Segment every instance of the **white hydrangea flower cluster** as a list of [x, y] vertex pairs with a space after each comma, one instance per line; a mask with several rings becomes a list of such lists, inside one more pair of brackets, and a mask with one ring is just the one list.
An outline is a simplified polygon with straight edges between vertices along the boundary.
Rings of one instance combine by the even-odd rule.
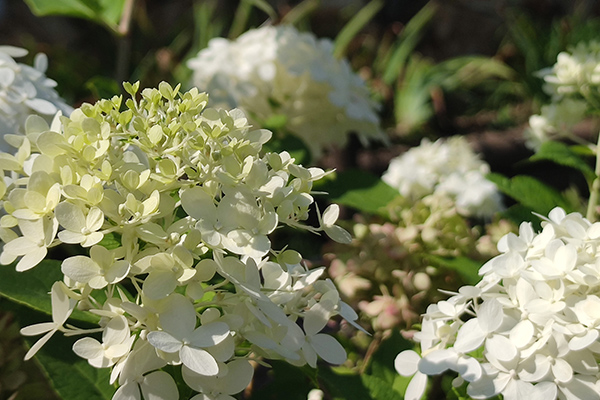
[[0, 151], [8, 152], [12, 149], [1, 137], [5, 134], [25, 134], [25, 122], [28, 116], [33, 114], [43, 116], [49, 122], [58, 111], [68, 115], [73, 109], [61, 99], [55, 90], [56, 82], [46, 77], [45, 73], [48, 63], [46, 55], [42, 53], [36, 55], [33, 67], [15, 61], [14, 57], [23, 57], [28, 53], [25, 49], [9, 46], [0, 46], [0, 147]]
[[541, 107], [540, 115], [532, 115], [529, 119], [529, 129], [525, 130], [524, 134], [526, 146], [534, 151], [538, 151], [543, 143], [548, 141], [572, 136], [572, 128], [584, 119], [587, 113], [588, 108], [588, 104], [585, 100], [572, 98], [564, 98]]
[[300, 138], [311, 151], [314, 157], [318, 157], [326, 146], [346, 144], [348, 132], [356, 132], [364, 144], [370, 139], [384, 141], [385, 137], [379, 126], [379, 118], [376, 111], [377, 106], [370, 98], [369, 90], [362, 79], [354, 73], [346, 60], [337, 60], [333, 55], [333, 43], [327, 39], [317, 39], [312, 33], [301, 33], [292, 26], [266, 26], [248, 31], [234, 41], [221, 38], [212, 39], [207, 47], [187, 63], [193, 71], [193, 85], [211, 93], [211, 101], [226, 108], [238, 107], [244, 110], [255, 125], [262, 126], [271, 123], [274, 115], [283, 118], [284, 129]]
[[600, 42], [596, 41], [580, 42], [576, 46], [569, 49], [569, 52], [561, 52], [557, 57], [557, 61], [553, 67], [546, 70], [541, 71], [550, 92], [560, 96], [579, 93], [585, 96], [596, 90], [600, 84]]
[[468, 382], [467, 394], [477, 400], [502, 394], [505, 400], [540, 399], [592, 400], [600, 398], [600, 273], [598, 251], [600, 244], [600, 223], [591, 223], [578, 213], [566, 214], [561, 208], [554, 208], [544, 222], [542, 232], [535, 234], [530, 223], [522, 223], [518, 234], [510, 233], [502, 238], [498, 245], [501, 254], [487, 262], [481, 269], [482, 280], [475, 286], [465, 286], [447, 300], [430, 305], [423, 319], [421, 330], [414, 337], [420, 342], [421, 356], [411, 350], [404, 351], [397, 356], [394, 366], [401, 375], [414, 376], [407, 389], [406, 400], [420, 399], [426, 387], [427, 377], [450, 369], [460, 374], [453, 384], [460, 386], [464, 381]]
[[539, 115], [532, 115], [529, 120], [529, 127], [524, 133], [526, 146], [534, 151], [538, 151], [543, 143], [551, 140], [562, 139], [571, 139], [577, 142], [582, 141], [573, 134], [573, 127], [585, 118], [590, 115], [591, 109], [598, 108], [600, 103], [598, 88], [600, 84], [600, 42], [592, 41], [588, 43], [583, 42], [565, 52], [560, 53], [554, 66], [543, 70], [538, 73], [546, 82], [545, 91], [552, 96], [550, 104], [543, 106]]
[[448, 196], [454, 200], [460, 213], [465, 216], [475, 216], [489, 218], [497, 212], [502, 209], [501, 197], [495, 184], [485, 179], [485, 175], [490, 172], [489, 165], [479, 158], [473, 151], [464, 137], [456, 136], [448, 139], [439, 139], [435, 142], [423, 139], [420, 145], [409, 150], [391, 161], [387, 171], [382, 176], [383, 181], [393, 187], [398, 189], [401, 195], [409, 199], [416, 200], [432, 194]]
[[[16, 263], [17, 271], [32, 269], [46, 257], [49, 248], [66, 242], [89, 249], [89, 255], [68, 256], [61, 264], [64, 280], [52, 286], [52, 321], [23, 328], [23, 335], [45, 334], [26, 355], [29, 359], [58, 330], [70, 335], [102, 331], [102, 341], [86, 336], [74, 343], [73, 350], [96, 368], [112, 368], [111, 380], [120, 386], [112, 399], [179, 398], [173, 378], [160, 369], [166, 365], [181, 365], [183, 380], [198, 393], [193, 399], [229, 399], [248, 385], [254, 372], [248, 360], [263, 356], [316, 367], [317, 357], [338, 365], [347, 358], [344, 349], [333, 337], [321, 332], [331, 317], [339, 314], [353, 322], [358, 316], [343, 302], [331, 281], [322, 279], [323, 268], [307, 270], [300, 254], [292, 250], [272, 250], [269, 235], [281, 224], [327, 234], [337, 241], [350, 242], [350, 235], [335, 224], [340, 209], [334, 204], [319, 215], [320, 227], [304, 225], [313, 199], [311, 193], [312, 183], [327, 174], [322, 169], [298, 166], [287, 152], [261, 154], [261, 147], [272, 135], [268, 130], [251, 130], [242, 111], [205, 108], [209, 97], [195, 89], [182, 94], [164, 82], [156, 89], [144, 89], [136, 101], [138, 85], [124, 84], [131, 97], [121, 112], [122, 96], [84, 105], [67, 117], [57, 118], [50, 128], [41, 117], [28, 118], [26, 135], [9, 135], [6, 140], [18, 149], [16, 154], [0, 153], [0, 166], [6, 173], [0, 187], [5, 215], [0, 219], [0, 234], [5, 243], [0, 258], [2, 264]], [[86, 330], [63, 326], [74, 308], [87, 310], [99, 316], [100, 329]]]

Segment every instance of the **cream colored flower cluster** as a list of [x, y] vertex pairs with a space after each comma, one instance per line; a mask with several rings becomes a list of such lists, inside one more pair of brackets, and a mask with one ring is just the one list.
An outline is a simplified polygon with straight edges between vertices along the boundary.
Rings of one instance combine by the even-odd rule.
[[187, 63], [193, 71], [193, 85], [211, 93], [211, 101], [226, 108], [239, 107], [245, 111], [252, 122], [259, 126], [273, 123], [273, 117], [277, 116], [286, 131], [299, 137], [311, 151], [314, 157], [318, 157], [326, 146], [345, 144], [349, 132], [356, 132], [364, 143], [371, 139], [386, 140], [381, 130], [375, 104], [370, 98], [369, 91], [362, 79], [352, 71], [347, 61], [334, 59], [333, 44], [329, 39], [318, 39], [310, 33], [301, 33], [291, 26], [265, 26], [245, 33], [234, 41], [218, 38], [212, 39], [207, 47]]
[[575, 47], [570, 48], [568, 52], [561, 52], [557, 57], [557, 61], [552, 68], [541, 72], [551, 91], [558, 95], [566, 95], [579, 93], [585, 96], [598, 89], [600, 82], [600, 42], [596, 41], [578, 43]]
[[600, 42], [592, 41], [587, 43], [583, 42], [565, 52], [560, 53], [554, 66], [540, 71], [539, 74], [546, 82], [545, 90], [551, 95], [551, 102], [542, 107], [540, 115], [532, 115], [529, 120], [529, 128], [524, 133], [527, 147], [535, 151], [539, 150], [542, 144], [551, 140], [570, 138], [578, 143], [582, 141], [573, 134], [573, 127], [590, 115], [592, 110], [600, 107], [600, 94], [597, 90], [600, 86]]
[[[33, 114], [42, 116], [49, 122], [58, 110], [67, 115], [73, 110], [59, 96], [54, 89], [56, 82], [44, 76], [48, 62], [46, 55], [41, 53], [36, 55], [33, 67], [15, 61], [14, 58], [22, 57], [28, 54], [26, 50], [10, 46], [0, 46], [0, 137], [5, 134], [25, 134], [25, 123], [28, 116]], [[0, 151], [10, 151], [11, 147], [0, 138]]]
[[417, 200], [431, 194], [452, 197], [460, 213], [464, 216], [475, 216], [489, 218], [502, 209], [501, 197], [495, 184], [485, 179], [485, 175], [490, 172], [488, 164], [483, 161], [473, 152], [468, 143], [462, 136], [457, 136], [447, 139], [440, 139], [433, 143], [424, 138], [420, 145], [409, 150], [391, 161], [387, 171], [382, 176], [383, 181], [393, 187], [398, 189], [401, 195], [409, 199]]
[[397, 355], [395, 366], [399, 373], [406, 376], [414, 375], [407, 389], [406, 400], [419, 400], [426, 387], [427, 375], [435, 375], [451, 369], [460, 375], [453, 383], [460, 387], [466, 380], [468, 396], [475, 399], [489, 398], [501, 394], [505, 400], [539, 399], [564, 399], [569, 400], [600, 399], [599, 361], [600, 357], [600, 273], [598, 251], [600, 244], [600, 223], [591, 223], [577, 213], [566, 214], [561, 208], [555, 208], [543, 223], [541, 233], [535, 233], [530, 223], [522, 223], [518, 235], [509, 232], [498, 244], [501, 254], [485, 264], [479, 272], [483, 279], [475, 286], [465, 286], [448, 299], [429, 306], [422, 323], [421, 331], [414, 336], [420, 343], [420, 355], [409, 349]]
[[[60, 116], [49, 126], [39, 116], [28, 119], [26, 136], [11, 135], [6, 138], [17, 150], [14, 154], [0, 153], [0, 165], [6, 176], [0, 185], [4, 214], [0, 220], [3, 245], [0, 262], [7, 264], [15, 262], [18, 272], [36, 267], [47, 255], [48, 249], [63, 243], [78, 244], [90, 253], [66, 258], [60, 266], [65, 280], [52, 286], [52, 321], [23, 328], [23, 335], [45, 334], [26, 355], [29, 359], [56, 331], [86, 335], [74, 344], [73, 350], [96, 368], [112, 368], [111, 381], [120, 385], [113, 399], [179, 398], [173, 377], [160, 369], [166, 365], [181, 365], [184, 381], [199, 394], [193, 399], [229, 399], [248, 385], [254, 372], [248, 360], [262, 356], [315, 367], [318, 356], [337, 365], [347, 358], [344, 349], [333, 337], [320, 332], [332, 316], [340, 314], [353, 321], [357, 315], [341, 301], [332, 282], [322, 279], [323, 268], [308, 270], [295, 250], [273, 250], [268, 236], [281, 224], [327, 234], [336, 240], [349, 243], [350, 235], [337, 225], [338, 206], [330, 206], [320, 215], [318, 228], [304, 224], [314, 200], [311, 194], [312, 183], [327, 174], [322, 169], [298, 166], [287, 152], [261, 154], [261, 147], [272, 135], [268, 130], [251, 130], [242, 111], [206, 108], [208, 96], [193, 89], [183, 94], [163, 81], [157, 89], [145, 89], [138, 94], [138, 85], [124, 84], [132, 98], [115, 97], [76, 109], [69, 118]], [[75, 307], [98, 314], [102, 341], [86, 336], [91, 331], [63, 326]]]
[[552, 140], [562, 139], [572, 137], [573, 133], [572, 131], [574, 126], [585, 118], [587, 114], [589, 105], [584, 99], [564, 98], [542, 106], [540, 115], [532, 115], [529, 119], [529, 129], [525, 130], [524, 134], [526, 147], [538, 152], [543, 143]]

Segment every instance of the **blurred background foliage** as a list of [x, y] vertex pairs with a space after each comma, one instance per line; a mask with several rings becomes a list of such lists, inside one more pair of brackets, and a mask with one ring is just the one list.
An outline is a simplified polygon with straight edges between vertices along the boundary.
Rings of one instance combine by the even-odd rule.
[[[30, 64], [38, 51], [49, 55], [48, 76], [57, 81], [60, 94], [75, 106], [121, 93], [121, 81], [140, 81], [142, 87], [155, 86], [161, 81], [188, 83], [191, 73], [184, 64], [214, 37], [236, 38], [248, 29], [268, 23], [287, 23], [335, 41], [335, 55], [348, 58], [353, 68], [368, 82], [374, 98], [381, 102], [382, 126], [391, 138], [392, 146], [375, 145], [365, 150], [356, 139], [345, 148], [328, 153], [319, 164], [338, 170], [337, 180], [325, 183], [330, 199], [371, 216], [363, 224], [389, 216], [381, 209], [390, 203], [396, 194], [378, 179], [392, 158], [426, 138], [432, 139], [459, 134], [465, 135], [497, 173], [490, 178], [510, 197], [527, 207], [512, 210], [515, 221], [542, 205], [526, 188], [539, 184], [526, 177], [509, 178], [523, 173], [549, 184], [547, 197], [573, 200], [562, 205], [569, 210], [579, 208], [577, 192], [586, 196], [585, 165], [569, 165], [556, 149], [550, 149], [530, 161], [521, 136], [529, 118], [549, 99], [536, 72], [553, 64], [558, 53], [579, 42], [597, 38], [600, 33], [600, 3], [590, 0], [301, 0], [53, 0], [0, 0], [0, 33], [2, 43], [26, 48], [30, 53], [22, 62]], [[345, 347], [355, 349], [345, 367], [310, 371], [275, 362], [276, 368], [259, 372], [256, 385], [242, 397], [252, 399], [276, 399], [282, 392], [290, 399], [305, 399], [310, 387], [323, 387], [329, 399], [396, 399], [408, 383], [390, 368], [397, 352], [413, 346], [395, 330], [375, 335], [375, 340], [362, 335], [344, 337], [346, 326], [341, 326]], [[23, 374], [39, 378], [40, 372], [19, 362], [23, 352], [11, 312], [0, 312], [0, 399], [25, 399], [48, 390], [42, 380], [31, 379], [35, 387], [22, 386], [16, 398], [13, 393], [25, 382]], [[316, 263], [322, 261], [318, 240], [281, 231], [277, 239], [299, 250]], [[585, 121], [578, 127], [582, 136], [591, 136], [595, 129], [593, 121]], [[452, 261], [439, 258], [432, 261], [452, 270]], [[350, 248], [343, 261], [347, 263], [354, 256]], [[307, 388], [290, 394], [289, 387]], [[359, 379], [349, 373], [362, 372]], [[0, 310], [11, 308], [1, 302]], [[438, 382], [437, 389], [449, 383]]]

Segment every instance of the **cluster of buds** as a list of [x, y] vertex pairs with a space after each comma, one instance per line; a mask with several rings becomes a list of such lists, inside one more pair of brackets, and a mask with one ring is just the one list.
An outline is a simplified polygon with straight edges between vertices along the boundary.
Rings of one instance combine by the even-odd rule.
[[[307, 269], [298, 251], [272, 249], [269, 235], [282, 224], [316, 233], [323, 232], [339, 242], [350, 242], [350, 234], [335, 224], [339, 208], [334, 204], [320, 214], [317, 228], [305, 223], [314, 200], [311, 194], [313, 182], [326, 175], [322, 169], [298, 166], [287, 152], [261, 154], [262, 145], [271, 137], [271, 131], [251, 129], [242, 111], [205, 108], [209, 97], [193, 89], [183, 94], [163, 81], [157, 89], [145, 89], [138, 94], [139, 85], [124, 84], [130, 99], [115, 97], [76, 109], [69, 118], [60, 115], [50, 125], [36, 116], [28, 118], [26, 135], [9, 135], [4, 138], [17, 149], [14, 154], [0, 153], [0, 166], [6, 178], [0, 182], [3, 215], [0, 221], [0, 234], [4, 244], [0, 258], [3, 265], [15, 262], [18, 272], [35, 268], [48, 255], [48, 249], [65, 243], [87, 249], [86, 255], [67, 256], [60, 265], [65, 278], [51, 288], [52, 321], [22, 328], [22, 335], [44, 335], [25, 356], [30, 359], [57, 330], [70, 335], [86, 335], [74, 343], [73, 351], [97, 368], [112, 368], [110, 381], [120, 386], [112, 399], [178, 398], [176, 382], [162, 367], [181, 364], [183, 380], [199, 394], [194, 399], [226, 399], [248, 386], [254, 372], [249, 360], [264, 357], [315, 367], [318, 357], [336, 365], [346, 361], [345, 349], [331, 336], [321, 332], [331, 317], [340, 314], [352, 322], [358, 316], [342, 301], [332, 282], [321, 278], [325, 268]], [[96, 315], [100, 329], [85, 330], [64, 324], [76, 307]], [[88, 335], [101, 330], [101, 341]]]
[[[429, 195], [414, 203], [401, 196], [387, 207], [390, 221], [382, 223], [359, 222], [354, 225], [354, 239], [351, 246], [336, 246], [330, 250], [331, 265], [328, 271], [347, 302], [362, 311], [362, 315], [377, 332], [400, 328], [409, 328], [414, 324], [430, 302], [440, 298], [438, 287], [458, 287], [461, 282], [457, 274], [443, 268], [438, 257], [468, 257], [482, 261], [496, 254], [495, 248], [486, 243], [495, 239], [488, 235], [482, 235], [478, 229], [472, 227], [459, 213], [452, 199], [448, 197]], [[510, 227], [500, 222], [491, 225], [505, 232]]]

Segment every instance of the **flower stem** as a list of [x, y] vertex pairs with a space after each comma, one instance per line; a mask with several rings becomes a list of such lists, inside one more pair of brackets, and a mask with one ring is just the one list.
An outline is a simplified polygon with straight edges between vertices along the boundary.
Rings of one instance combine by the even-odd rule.
[[590, 187], [590, 194], [587, 211], [586, 218], [591, 222], [595, 222], [597, 214], [596, 209], [598, 203], [598, 199], [600, 191], [600, 133], [598, 137], [598, 142], [595, 149], [596, 153], [595, 177]]

